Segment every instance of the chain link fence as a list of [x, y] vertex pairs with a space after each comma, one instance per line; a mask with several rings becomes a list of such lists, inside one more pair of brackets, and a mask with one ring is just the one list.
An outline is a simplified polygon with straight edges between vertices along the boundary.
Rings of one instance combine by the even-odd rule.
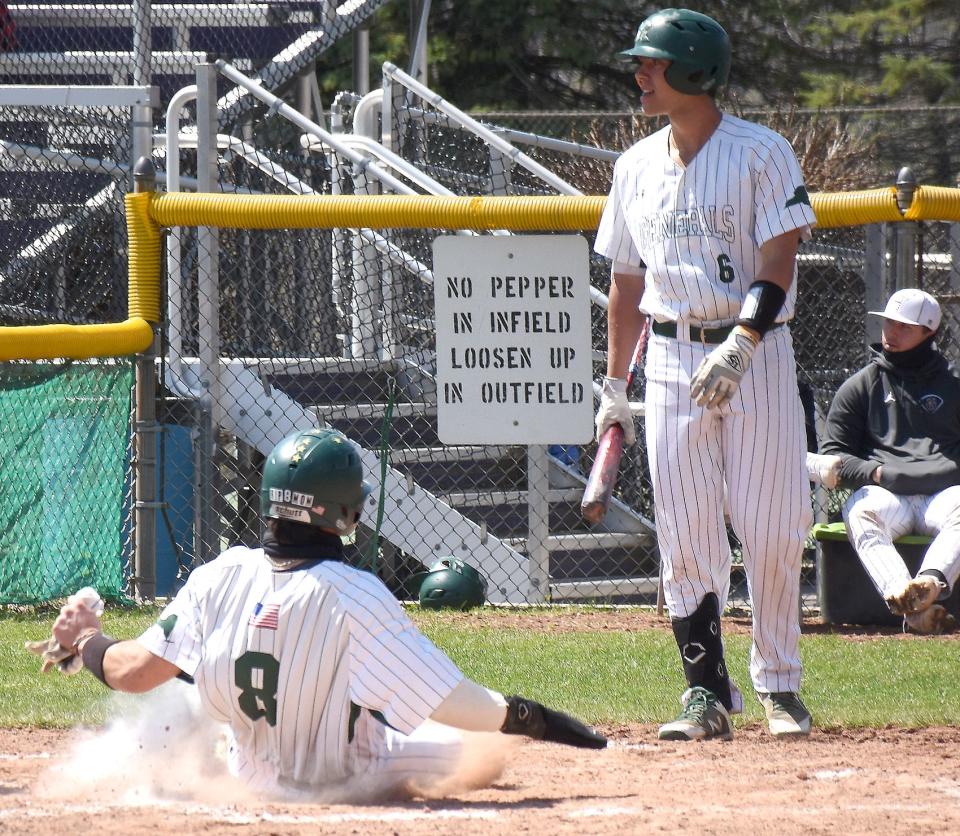
[[132, 364], [121, 360], [93, 364], [0, 362], [0, 451], [0, 603], [31, 604], [70, 594], [87, 585], [95, 586], [104, 598], [124, 599], [131, 565], [131, 485], [126, 463], [130, 460]]
[[[642, 444], [624, 457], [615, 500], [602, 526], [589, 528], [578, 514], [585, 479], [596, 451], [594, 445], [443, 445], [438, 438], [432, 241], [450, 229], [169, 229], [165, 237], [165, 322], [161, 323], [155, 355], [160, 385], [151, 395], [156, 408], [156, 426], [136, 428], [127, 406], [123, 421], [112, 417], [112, 447], [80, 446], [89, 461], [121, 466], [115, 505], [89, 511], [89, 523], [111, 533], [94, 551], [119, 570], [120, 582], [130, 592], [145, 588], [133, 555], [130, 478], [133, 430], [152, 432], [158, 457], [154, 591], [170, 595], [194, 566], [212, 558], [229, 543], [257, 544], [262, 457], [285, 432], [320, 423], [343, 430], [363, 448], [366, 471], [377, 486], [352, 549], [352, 560], [379, 573], [399, 597], [415, 596], [410, 576], [448, 553], [474, 563], [493, 581], [492, 601], [656, 602], [659, 558], [652, 529], [655, 508]], [[284, 100], [242, 94], [234, 78], [216, 80], [217, 118], [205, 138], [191, 98], [176, 113], [186, 128], [175, 133], [176, 148], [159, 139], [149, 144], [162, 181], [173, 168], [173, 187], [253, 194], [606, 194], [616, 153], [637, 136], [656, 127], [629, 114], [485, 114], [481, 124], [395, 72], [379, 102], [344, 93], [323, 120], [332, 133], [295, 124], [285, 115]], [[131, 106], [4, 105], [0, 113], [6, 228], [0, 237], [0, 325], [114, 322], [125, 317], [127, 243], [121, 196], [128, 190], [141, 112]], [[820, 424], [837, 386], [864, 362], [871, 337], [866, 313], [904, 282], [925, 287], [941, 299], [945, 312], [944, 345], [954, 355], [958, 312], [955, 226], [948, 224], [819, 229], [800, 252], [799, 307], [793, 329], [801, 380], [811, 388], [816, 424]], [[239, 70], [296, 99], [298, 78], [328, 41], [364, 20], [378, 4], [300, 3], [236, 4], [236, 8], [154, 3], [155, 53], [217, 49]], [[131, 8], [102, 7], [94, 34], [77, 25], [33, 32], [15, 6], [17, 51], [4, 54], [6, 81], [36, 82], [31, 59], [15, 57], [42, 53], [57, 55], [57, 75], [44, 82], [128, 83], [111, 75], [111, 60], [95, 51], [133, 51]], [[943, 182], [957, 159], [947, 143], [941, 156], [907, 157], [901, 145], [859, 187], [890, 183], [892, 172], [904, 161], [913, 164], [922, 182]], [[593, 377], [605, 369], [607, 264], [591, 256]], [[150, 112], [152, 130], [160, 131], [160, 112], [182, 86], [196, 82], [194, 55], [175, 73], [150, 71], [161, 95]], [[7, 492], [4, 529], [14, 539], [41, 523], [26, 512], [30, 503]], [[7, 601], [53, 595], [80, 579], [65, 556], [59, 569], [63, 589], [26, 592], [12, 580], [0, 588], [10, 590]], [[807, 610], [816, 609], [813, 551], [807, 552], [803, 583]], [[14, 363], [5, 366], [0, 391], [5, 399], [25, 373]], [[830, 519], [839, 498], [819, 491], [815, 496], [817, 518]], [[10, 562], [8, 541], [0, 540], [0, 554], [11, 579], [23, 576], [25, 561]], [[86, 50], [95, 72], [78, 73], [70, 53]], [[266, 21], [238, 23], [241, 8], [271, 14]], [[2, 459], [2, 485], [17, 464], [13, 446]], [[7, 422], [27, 421], [24, 401], [13, 401]], [[56, 419], [60, 406], [32, 417], [38, 427]], [[43, 375], [63, 364], [33, 364], [29, 373]], [[743, 577], [734, 577], [734, 601], [745, 599]], [[63, 385], [61, 403], [86, 398]], [[103, 373], [108, 364], [65, 364]], [[35, 453], [38, 461], [57, 462], [49, 451]]]
[[[831, 108], [814, 110], [798, 108], [779, 111], [742, 109], [733, 104], [729, 111], [748, 120], [767, 124], [785, 134], [797, 146], [797, 137], [810, 125], [848, 145], [869, 148], [847, 176], [834, 177], [831, 182], [809, 184], [817, 190], [867, 189], [894, 180], [901, 166], [910, 165], [920, 184], [956, 187], [960, 178], [960, 106], [878, 107]], [[476, 114], [478, 119], [510, 129], [594, 144], [621, 150], [632, 140], [661, 125], [633, 112], [491, 112]]]

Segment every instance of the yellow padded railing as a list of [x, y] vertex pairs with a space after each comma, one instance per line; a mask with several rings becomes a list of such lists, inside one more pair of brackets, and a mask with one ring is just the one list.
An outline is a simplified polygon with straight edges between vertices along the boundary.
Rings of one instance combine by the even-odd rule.
[[904, 219], [912, 221], [919, 220], [960, 221], [960, 189], [930, 186], [919, 186], [916, 191], [911, 205], [904, 215]]
[[[398, 228], [536, 231], [587, 231], [596, 229], [607, 197], [603, 196], [476, 197], [412, 196], [331, 196], [184, 194], [144, 192], [125, 196], [129, 241], [128, 320], [104, 325], [49, 325], [0, 328], [0, 360], [65, 357], [79, 359], [103, 356], [124, 356], [144, 351], [153, 341], [152, 325], [160, 322], [162, 246], [161, 228], [177, 226], [265, 229], [296, 228]], [[960, 221], [960, 189], [921, 186], [916, 189], [911, 206], [901, 215], [893, 187], [846, 193], [813, 193], [810, 200], [820, 228], [850, 227], [874, 223], [924, 220]]]
[[82, 360], [97, 357], [115, 357], [131, 355], [145, 350], [152, 343], [153, 333], [150, 323], [141, 318], [131, 318], [119, 323], [84, 325], [55, 324], [38, 326], [22, 326], [0, 327], [0, 361], [15, 360], [33, 360], [63, 358]]
[[225, 228], [275, 229], [282, 228], [395, 228], [491, 230], [506, 229], [517, 231], [552, 230], [568, 231], [596, 229], [606, 198], [601, 196], [457, 197], [417, 195], [361, 196], [176, 194], [155, 195], [150, 206], [150, 216], [161, 226], [205, 226]]
[[[245, 195], [161, 193], [137, 196], [148, 200], [150, 222], [161, 227], [184, 226], [261, 229], [344, 228], [396, 228], [537, 231], [571, 231], [596, 229], [606, 201], [606, 196], [453, 197], [420, 195], [404, 196]], [[960, 218], [960, 190], [919, 186], [910, 209], [902, 216], [898, 208], [894, 186], [870, 190], [811, 194], [811, 203], [821, 229], [910, 220], [952, 220]]]
[[895, 187], [853, 192], [815, 193], [811, 195], [811, 204], [817, 218], [817, 226], [821, 228], [831, 228], [855, 226], [877, 223], [902, 221], [902, 217], [897, 205]]
[[125, 199], [129, 238], [128, 319], [122, 322], [90, 325], [53, 324], [49, 325], [0, 327], [0, 361], [66, 358], [80, 360], [102, 357], [129, 356], [146, 350], [153, 341], [152, 323], [161, 322], [160, 298], [161, 240], [159, 227], [149, 217], [150, 193], [127, 194]]

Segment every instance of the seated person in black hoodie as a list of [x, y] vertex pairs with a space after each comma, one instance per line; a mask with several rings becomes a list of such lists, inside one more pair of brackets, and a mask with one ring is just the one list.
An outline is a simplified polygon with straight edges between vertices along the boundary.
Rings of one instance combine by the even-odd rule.
[[[871, 579], [893, 613], [903, 615], [907, 626], [917, 633], [942, 633], [954, 629], [956, 621], [939, 602], [946, 598], [960, 575], [960, 378], [933, 343], [941, 321], [941, 309], [935, 298], [919, 289], [904, 289], [892, 294], [883, 312], [869, 312], [883, 318], [881, 345], [871, 346], [871, 363], [844, 382], [836, 394], [828, 414], [822, 453], [841, 457], [839, 487], [855, 489], [842, 509], [849, 537]], [[933, 536], [916, 577], [912, 577], [892, 541], [909, 533]]]

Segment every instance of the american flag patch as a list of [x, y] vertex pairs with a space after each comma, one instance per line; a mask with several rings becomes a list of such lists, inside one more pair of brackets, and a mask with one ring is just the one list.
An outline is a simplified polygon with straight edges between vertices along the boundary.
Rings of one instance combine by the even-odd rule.
[[278, 617], [280, 608], [278, 604], [272, 604], [264, 606], [262, 603], [258, 603], [255, 608], [253, 613], [250, 618], [248, 624], [253, 627], [274, 630], [278, 629]]

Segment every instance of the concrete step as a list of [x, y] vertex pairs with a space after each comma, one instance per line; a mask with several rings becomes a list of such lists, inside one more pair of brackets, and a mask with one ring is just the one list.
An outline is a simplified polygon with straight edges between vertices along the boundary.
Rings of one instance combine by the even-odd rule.
[[651, 598], [656, 599], [659, 587], [659, 576], [636, 576], [634, 577], [615, 577], [599, 579], [582, 578], [551, 582], [549, 586], [552, 601], [580, 601], [601, 599], [605, 600], [616, 599], [622, 603], [634, 602], [639, 598], [646, 604]]
[[[353, 371], [333, 369], [312, 374], [294, 373], [276, 373], [268, 376], [269, 383], [303, 404], [320, 405], [345, 404], [355, 405], [359, 402], [384, 401], [391, 387], [391, 379], [388, 372], [378, 368]], [[370, 409], [369, 414], [382, 416], [386, 411], [386, 403], [378, 404], [379, 409]], [[395, 399], [406, 400], [402, 391], [397, 391]]]
[[[323, 421], [349, 421], [374, 420], [382, 423], [387, 411], [387, 404], [377, 403], [335, 403], [314, 405], [311, 407]], [[436, 405], [428, 402], [398, 402], [392, 406], [392, 418], [401, 418], [434, 417], [436, 413]]]
[[[528, 491], [524, 490], [516, 491], [495, 491], [485, 492], [477, 491], [450, 493], [441, 496], [450, 504], [459, 507], [472, 507], [509, 504], [527, 504]], [[547, 498], [550, 504], [579, 502], [582, 497], [582, 490], [575, 488], [550, 489]]]
[[[434, 416], [419, 414], [398, 414], [395, 410], [389, 431], [392, 444], [396, 446], [399, 439], [412, 448], [436, 448], [442, 446], [437, 435], [436, 420]], [[329, 423], [363, 446], [372, 449], [379, 449], [385, 405], [381, 405], [380, 414], [350, 415], [334, 411], [324, 416]]]
[[[652, 534], [642, 533], [599, 532], [595, 533], [579, 533], [552, 535], [548, 537], [545, 545], [550, 553], [575, 550], [604, 549], [606, 550], [619, 549], [625, 550], [650, 547], [655, 541]], [[507, 544], [521, 552], [526, 553], [526, 538], [512, 538], [507, 540]]]
[[[525, 538], [529, 527], [528, 509], [525, 498], [526, 491], [506, 492], [500, 492], [506, 495], [513, 493], [524, 496], [523, 500], [515, 503], [477, 504], [464, 505], [457, 502], [455, 496], [440, 494], [441, 498], [478, 524], [484, 524], [491, 534], [501, 539], [517, 540]], [[586, 533], [587, 524], [583, 521], [579, 511], [580, 495], [578, 492], [576, 499], [556, 502], [549, 506], [549, 530], [555, 532], [576, 533], [579, 526], [581, 533]]]
[[445, 495], [452, 492], [459, 493], [457, 487], [470, 486], [471, 493], [508, 492], [515, 493], [526, 489], [525, 459], [521, 456], [507, 456], [498, 460], [476, 460], [442, 461], [412, 460], [393, 465], [399, 470], [408, 474], [427, 491], [439, 495]]
[[[55, 77], [108, 76], [124, 79], [131, 77], [135, 56], [130, 50], [105, 50], [86, 49], [78, 50], [0, 53], [0, 76], [27, 76], [46, 77], [50, 84]], [[153, 74], [161, 75], [195, 76], [197, 64], [207, 60], [207, 51], [154, 51], [151, 57]], [[249, 72], [253, 66], [248, 59], [237, 59], [232, 62], [240, 71]]]
[[[316, 3], [299, 3], [294, 0], [285, 0], [281, 3], [178, 3], [174, 5], [153, 4], [151, 11], [151, 22], [154, 28], [163, 27], [179, 28], [206, 27], [264, 27], [286, 22], [303, 23], [316, 23], [316, 15], [311, 11], [296, 8], [316, 7]], [[8, 10], [15, 21], [19, 32], [31, 27], [95, 28], [107, 25], [131, 26], [133, 21], [133, 8], [131, 4], [49, 3], [8, 3]]]
[[390, 455], [390, 463], [395, 464], [402, 464], [412, 461], [444, 461], [448, 462], [461, 461], [495, 460], [504, 457], [510, 450], [509, 446], [491, 445], [442, 445], [433, 447], [419, 447], [391, 450]]

